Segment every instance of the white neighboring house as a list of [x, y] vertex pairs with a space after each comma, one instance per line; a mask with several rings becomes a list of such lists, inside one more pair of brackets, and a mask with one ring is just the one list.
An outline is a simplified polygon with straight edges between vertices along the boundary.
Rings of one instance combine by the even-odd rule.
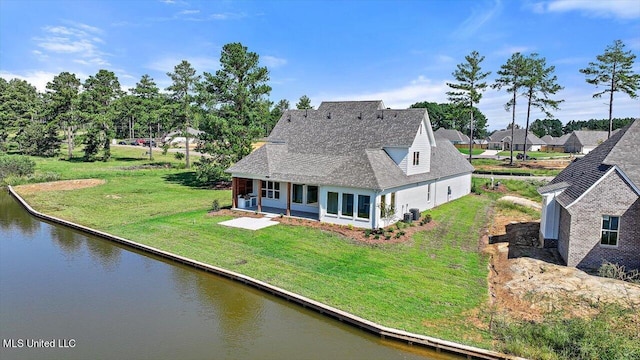
[[[165, 135], [162, 140], [164, 143], [168, 143], [172, 145], [182, 144], [186, 144], [186, 138], [183, 134], [182, 129], [177, 131], [173, 131]], [[189, 139], [191, 144], [196, 143], [198, 140], [200, 135], [205, 132], [189, 127], [187, 130], [190, 136]]]
[[377, 228], [386, 225], [385, 219], [381, 219], [380, 205], [394, 205], [396, 213], [390, 224], [400, 219], [413, 207], [423, 211], [470, 193], [472, 166], [460, 156], [459, 152], [447, 139], [435, 138], [426, 109], [387, 110], [381, 101], [347, 101], [343, 102], [324, 102], [315, 110], [286, 110], [267, 139], [267, 143], [225, 171], [232, 174], [233, 207], [312, 218], [325, 222], [367, 228]]

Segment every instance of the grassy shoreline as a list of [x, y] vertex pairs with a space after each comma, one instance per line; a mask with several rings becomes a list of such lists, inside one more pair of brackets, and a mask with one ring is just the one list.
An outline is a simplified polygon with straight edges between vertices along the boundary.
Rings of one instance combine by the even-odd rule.
[[[208, 190], [191, 186], [193, 173], [187, 170], [161, 167], [150, 169], [148, 160], [135, 158], [134, 150], [114, 149], [114, 160], [106, 163], [85, 163], [36, 158], [38, 171], [61, 173], [61, 179], [96, 178], [107, 180], [103, 185], [79, 190], [25, 193], [17, 186], [16, 191], [38, 211], [213, 265], [236, 271], [352, 313], [390, 327], [491, 349], [490, 334], [472, 325], [468, 318], [487, 301], [487, 258], [478, 252], [479, 230], [487, 223], [488, 209], [492, 200], [485, 196], [471, 195], [430, 211], [438, 226], [430, 231], [416, 233], [410, 241], [399, 244], [365, 245], [326, 231], [284, 224], [256, 231], [229, 228], [217, 224], [229, 217], [208, 215], [208, 211], [214, 198], [223, 206], [230, 205], [230, 191]], [[156, 158], [156, 163], [173, 163], [172, 158]]]

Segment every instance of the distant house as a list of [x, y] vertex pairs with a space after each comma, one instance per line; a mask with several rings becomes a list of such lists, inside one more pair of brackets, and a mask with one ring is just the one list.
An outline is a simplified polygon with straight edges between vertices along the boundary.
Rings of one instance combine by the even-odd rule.
[[575, 130], [577, 131], [573, 131], [566, 141], [564, 146], [566, 152], [573, 153], [587, 154], [594, 149], [600, 144], [607, 140], [608, 135], [608, 131], [591, 131], [585, 130], [581, 131]]
[[537, 189], [543, 197], [543, 204], [540, 229], [540, 238], [546, 244], [557, 243], [558, 250], [567, 265], [582, 268], [597, 268], [605, 261], [623, 265], [628, 269], [640, 269], [640, 152], [637, 148], [640, 144], [640, 119], [622, 129], [580, 159], [575, 160], [547, 185]]
[[[178, 144], [182, 144], [186, 143], [186, 138], [183, 131], [179, 130], [180, 131], [173, 131], [169, 133], [164, 136], [162, 141], [165, 143], [169, 143], [173, 145]], [[204, 132], [190, 127], [186, 130], [189, 133], [190, 143], [195, 143]]]
[[[506, 130], [500, 130], [493, 133], [487, 138], [488, 144], [488, 148], [494, 150], [510, 150], [513, 145], [513, 150], [524, 151], [525, 135], [525, 129], [514, 129], [513, 141], [511, 137], [511, 129]], [[545, 142], [530, 132], [528, 132], [526, 140], [527, 146], [527, 151], [540, 151], [542, 146], [547, 144]]]
[[[396, 221], [414, 208], [423, 211], [470, 193], [472, 167], [448, 140], [434, 136], [426, 109], [388, 110], [381, 101], [322, 102], [317, 110], [286, 110], [273, 129], [265, 144], [229, 168], [227, 172], [232, 174], [232, 195], [233, 207], [312, 218], [324, 222], [367, 228], [377, 228]], [[395, 218], [382, 219], [381, 208], [395, 207]]]
[[439, 129], [435, 131], [435, 135], [444, 138], [448, 140], [453, 144], [469, 144], [469, 137], [458, 130], [452, 129], [439, 128]]
[[571, 134], [564, 134], [559, 137], [554, 137], [550, 135], [546, 135], [541, 138], [546, 144], [546, 146], [542, 146], [542, 151], [565, 152], [565, 144], [567, 140]]

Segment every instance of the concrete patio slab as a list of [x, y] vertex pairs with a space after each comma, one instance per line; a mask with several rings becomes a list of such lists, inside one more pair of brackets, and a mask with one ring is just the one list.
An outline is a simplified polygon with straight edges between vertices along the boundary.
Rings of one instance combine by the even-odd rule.
[[272, 226], [280, 223], [273, 221], [269, 218], [259, 218], [241, 217], [238, 218], [218, 223], [221, 225], [232, 227], [241, 228], [251, 230], [257, 230]]

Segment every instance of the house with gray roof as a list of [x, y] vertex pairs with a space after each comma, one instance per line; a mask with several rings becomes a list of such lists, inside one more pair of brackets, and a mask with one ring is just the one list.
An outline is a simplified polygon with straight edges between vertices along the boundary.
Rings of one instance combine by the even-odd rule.
[[540, 229], [540, 237], [544, 244], [557, 244], [558, 250], [567, 265], [582, 268], [597, 268], [606, 261], [624, 266], [628, 269], [640, 269], [640, 153], [637, 148], [640, 143], [640, 119], [617, 132], [582, 158], [575, 160], [548, 184], [538, 189], [543, 198], [543, 204]]
[[[510, 150], [513, 145], [513, 150], [520, 151], [524, 151], [525, 141], [525, 129], [513, 129], [513, 141], [512, 138], [512, 132], [511, 128], [506, 130], [500, 130], [493, 133], [487, 138], [488, 144], [488, 148], [492, 150]], [[540, 151], [542, 146], [546, 145], [546, 143], [531, 132], [527, 132], [526, 143], [527, 151]]]
[[587, 154], [607, 139], [608, 135], [608, 131], [580, 130], [575, 130], [571, 134], [565, 142], [565, 151], [571, 153]]
[[[316, 109], [285, 111], [267, 139], [267, 143], [226, 170], [232, 174], [233, 208], [279, 213], [316, 219], [320, 221], [364, 228], [377, 228], [400, 219], [413, 208], [423, 211], [470, 193], [472, 167], [447, 139], [435, 138], [426, 109], [387, 109], [381, 101], [343, 101], [339, 102], [324, 102]], [[391, 219], [381, 219], [381, 208], [393, 206], [395, 214]]]
[[439, 129], [435, 131], [435, 135], [442, 137], [448, 140], [453, 144], [469, 144], [469, 137], [458, 130], [452, 129], [439, 128]]

